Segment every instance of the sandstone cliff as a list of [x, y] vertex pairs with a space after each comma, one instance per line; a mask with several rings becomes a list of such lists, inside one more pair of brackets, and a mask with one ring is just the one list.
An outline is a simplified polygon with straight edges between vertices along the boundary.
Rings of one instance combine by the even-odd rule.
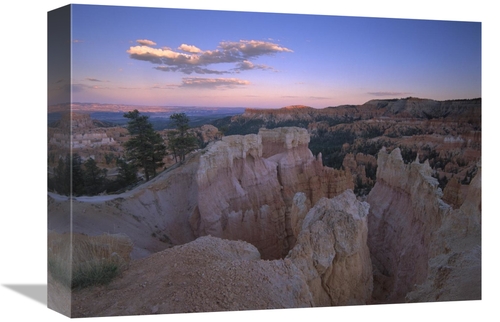
[[211, 235], [228, 239], [237, 239], [249, 242], [258, 248], [264, 259], [283, 258], [293, 246], [295, 237], [291, 229], [290, 215], [293, 198], [296, 192], [304, 192], [311, 206], [322, 197], [330, 198], [353, 186], [349, 173], [324, 167], [307, 148], [309, 136], [306, 130], [297, 128], [286, 128], [263, 132], [257, 135], [229, 136], [212, 143], [205, 149], [194, 154], [181, 166], [174, 166], [154, 179], [133, 190], [120, 195], [95, 197], [81, 197], [71, 201], [64, 197], [56, 196], [48, 203], [53, 217], [60, 218], [51, 222], [51, 228], [63, 233], [66, 228], [57, 222], [66, 222], [71, 203], [73, 209], [73, 228], [75, 232], [99, 234], [104, 233], [126, 233], [135, 241], [134, 257], [138, 258], [168, 247], [189, 242], [200, 236]]
[[324, 121], [326, 117], [341, 120], [366, 120], [376, 118], [397, 118], [401, 119], [408, 118], [428, 119], [451, 118], [459, 119], [479, 124], [481, 119], [481, 98], [466, 100], [451, 100], [441, 101], [411, 97], [397, 99], [380, 99], [372, 100], [360, 105], [345, 105], [316, 109], [305, 106], [293, 106], [277, 109], [270, 110], [248, 109], [240, 116], [233, 117], [234, 121], [245, 118], [250, 119], [259, 119], [266, 122], [277, 123], [294, 120], [315, 121]]
[[303, 272], [312, 295], [313, 303], [317, 306], [346, 305], [366, 304], [370, 302], [373, 282], [370, 255], [367, 243], [368, 228], [367, 217], [369, 207], [367, 203], [358, 201], [351, 189], [331, 199], [321, 198], [308, 213], [302, 221], [296, 244], [287, 257]]
[[[232, 241], [209, 236], [204, 236], [186, 244], [167, 249], [140, 260], [131, 262], [129, 269], [107, 287], [81, 290], [73, 294], [72, 317], [124, 315], [122, 314], [150, 314], [268, 309], [359, 304], [369, 304], [372, 286], [370, 258], [366, 241], [368, 204], [357, 201], [352, 191], [347, 191], [332, 199], [323, 198], [308, 212], [300, 226], [297, 243], [286, 258], [275, 260], [262, 260], [256, 247], [243, 241]], [[305, 198], [294, 198], [299, 202]]]
[[322, 197], [332, 197], [352, 187], [352, 181], [346, 172], [323, 167], [320, 160], [316, 159], [308, 149], [309, 135], [305, 129], [297, 128], [279, 128], [272, 130], [261, 130], [258, 135], [234, 136], [226, 137], [210, 146], [200, 157], [197, 178], [199, 192], [198, 197], [198, 205], [191, 217], [191, 225], [196, 236], [212, 235], [230, 239], [241, 239], [256, 245], [264, 258], [281, 258], [293, 247], [294, 239], [290, 224], [290, 213], [293, 198], [296, 192], [304, 192], [309, 202], [313, 204]]
[[[444, 267], [435, 268], [436, 260], [450, 257], [450, 250], [455, 248], [460, 239], [450, 237], [464, 234], [470, 237], [456, 252], [456, 256], [452, 256], [454, 261], [459, 260], [458, 266], [476, 271], [480, 264], [477, 257], [467, 262], [458, 258], [465, 256], [461, 251], [477, 253], [480, 248], [480, 184], [476, 183], [470, 187], [470, 199], [456, 212], [452, 211], [452, 207], [442, 201], [442, 193], [438, 186], [437, 180], [431, 176], [432, 170], [427, 162], [422, 164], [417, 161], [410, 164], [404, 163], [399, 149], [394, 149], [389, 155], [383, 148], [378, 157], [377, 182], [366, 199], [370, 205], [368, 242], [371, 252], [374, 269], [374, 301], [384, 303], [405, 302], [408, 293], [418, 289], [417, 285], [431, 282], [435, 292], [447, 292], [441, 283], [436, 280], [436, 271]], [[469, 299], [477, 299], [480, 287], [480, 273], [469, 283], [459, 283], [453, 287], [463, 290], [470, 288]], [[446, 267], [446, 274], [459, 273], [452, 268]], [[424, 300], [417, 295], [409, 295], [413, 301]], [[452, 295], [447, 299], [463, 299], [462, 294], [459, 298]], [[469, 275], [465, 275], [460, 278], [467, 279]]]

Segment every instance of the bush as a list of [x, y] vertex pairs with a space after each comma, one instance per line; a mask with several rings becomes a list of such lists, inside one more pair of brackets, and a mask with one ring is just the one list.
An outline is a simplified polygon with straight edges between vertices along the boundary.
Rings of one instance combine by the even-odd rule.
[[48, 271], [51, 276], [65, 286], [72, 289], [80, 289], [95, 285], [106, 285], [122, 272], [128, 265], [130, 253], [132, 249], [132, 243], [128, 237], [117, 235], [110, 235], [106, 234], [98, 236], [88, 236], [76, 234], [60, 234], [49, 232]]

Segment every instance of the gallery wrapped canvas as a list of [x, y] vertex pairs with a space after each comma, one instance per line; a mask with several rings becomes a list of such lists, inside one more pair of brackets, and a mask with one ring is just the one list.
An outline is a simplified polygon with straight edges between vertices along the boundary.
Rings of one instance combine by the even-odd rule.
[[481, 22], [423, 20], [90, 5], [70, 5], [48, 12], [48, 253], [48, 307], [70, 317], [91, 317], [256, 310], [481, 300]]

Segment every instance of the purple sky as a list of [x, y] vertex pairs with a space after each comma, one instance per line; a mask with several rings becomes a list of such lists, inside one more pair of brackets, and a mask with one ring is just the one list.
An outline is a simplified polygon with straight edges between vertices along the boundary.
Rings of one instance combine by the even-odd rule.
[[[481, 97], [481, 24], [477, 22], [465, 22], [348, 17], [319, 15], [260, 13], [103, 6], [75, 5], [73, 9], [72, 50], [73, 55], [72, 86], [72, 100], [76, 102], [112, 103], [145, 105], [251, 107], [276, 108], [296, 104], [308, 105], [317, 108], [347, 104], [361, 104], [374, 98], [395, 98], [411, 96], [441, 100]], [[54, 89], [58, 87], [54, 81], [48, 86]]]

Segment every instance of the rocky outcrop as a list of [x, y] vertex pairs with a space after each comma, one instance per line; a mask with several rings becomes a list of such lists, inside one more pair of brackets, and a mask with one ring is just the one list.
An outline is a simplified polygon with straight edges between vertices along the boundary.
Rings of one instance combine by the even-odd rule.
[[207, 144], [210, 142], [220, 139], [222, 135], [218, 128], [212, 125], [206, 124], [198, 128], [194, 129], [195, 132], [198, 136], [203, 144]]
[[355, 156], [353, 153], [348, 153], [344, 158], [342, 165], [344, 169], [348, 169], [351, 173], [356, 186], [360, 191], [363, 187], [372, 188], [375, 182], [375, 177], [377, 165], [377, 160], [374, 156], [361, 153], [357, 153]]
[[[121, 315], [126, 314], [151, 314], [269, 309], [341, 305], [366, 304], [370, 299], [372, 285], [370, 259], [366, 242], [368, 204], [357, 201], [351, 190], [331, 199], [322, 198], [305, 216], [298, 235], [297, 243], [286, 258], [272, 261], [262, 259], [256, 247], [244, 241], [233, 241], [204, 235], [194, 241], [159, 252], [141, 260], [133, 261], [121, 277], [116, 279], [96, 297], [95, 290], [84, 290], [73, 294], [72, 317]], [[306, 202], [305, 198], [296, 197], [297, 203]]]
[[261, 137], [257, 135], [233, 136], [225, 137], [211, 146], [200, 156], [199, 165], [197, 171], [198, 201], [197, 206], [190, 219], [191, 225], [195, 236], [211, 235], [228, 239], [240, 239], [251, 243], [256, 246], [266, 258], [280, 258], [284, 248], [285, 232], [285, 204], [281, 195], [281, 187], [278, 181], [276, 165], [262, 157], [262, 146]]
[[463, 200], [463, 189], [464, 191], [463, 185], [461, 185], [459, 181], [456, 177], [452, 177], [447, 183], [445, 188], [443, 191], [443, 201], [455, 208], [459, 207], [462, 204]]
[[308, 149], [309, 135], [305, 129], [292, 127], [269, 130], [261, 130], [258, 135], [230, 136], [212, 144], [200, 157], [197, 179], [199, 190], [197, 207], [191, 218], [191, 225], [196, 236], [211, 235], [231, 239], [241, 239], [256, 245], [264, 258], [281, 258], [293, 247], [294, 239], [290, 223], [290, 213], [295, 192], [303, 192], [311, 205], [323, 197], [330, 198], [352, 187], [352, 181], [346, 172], [323, 167], [320, 158], [316, 159]]
[[61, 114], [61, 119], [55, 122], [54, 126], [48, 128], [48, 137], [49, 167], [57, 166], [59, 158], [65, 158], [68, 153], [77, 153], [85, 160], [91, 157], [97, 162], [99, 166], [109, 168], [115, 164], [109, 160], [110, 157], [116, 158], [123, 154], [123, 148], [121, 144], [125, 140], [128, 135], [127, 129], [122, 127], [103, 127], [102, 122], [92, 119], [89, 114], [70, 112]]
[[451, 118], [459, 119], [465, 122], [471, 122], [479, 124], [481, 120], [481, 99], [436, 101], [438, 100], [410, 97], [398, 99], [380, 99], [372, 100], [360, 105], [343, 105], [316, 109], [304, 106], [268, 110], [256, 109], [246, 109], [242, 115], [234, 117], [234, 120], [249, 119], [257, 119], [272, 123], [278, 123], [288, 121], [322, 121], [326, 117], [347, 120], [366, 120], [383, 117], [398, 118], [436, 119]]
[[466, 195], [460, 207], [452, 211], [444, 218], [441, 226], [437, 230], [433, 238], [431, 250], [432, 257], [429, 261], [427, 279], [422, 283], [416, 286], [406, 297], [406, 301], [411, 302], [466, 300], [481, 300], [481, 177], [481, 166], [469, 185]]
[[348, 190], [332, 199], [323, 198], [318, 201], [301, 222], [301, 227], [296, 244], [287, 257], [303, 272], [312, 295], [314, 306], [348, 305], [365, 304], [370, 303], [373, 284], [370, 255], [367, 243], [368, 228], [367, 217], [369, 207], [367, 203], [358, 201], [352, 190]]
[[[442, 193], [438, 186], [437, 180], [431, 176], [432, 170], [427, 162], [423, 163], [416, 161], [410, 164], [404, 164], [399, 149], [395, 149], [389, 154], [383, 149], [379, 154], [378, 159], [377, 182], [366, 200], [370, 205], [368, 242], [371, 252], [374, 269], [374, 301], [380, 303], [406, 302], [407, 295], [429, 279], [433, 280], [434, 288], [438, 289], [443, 286], [434, 278], [437, 274], [431, 272], [437, 257], [446, 255], [458, 240], [451, 241], [448, 236], [459, 234], [464, 230], [475, 236], [469, 240], [468, 247], [475, 249], [480, 243], [480, 223], [480, 207], [476, 207], [480, 199], [477, 195], [481, 185], [477, 185], [468, 192], [475, 196], [470, 198], [472, 201], [461, 207], [466, 207], [469, 216], [468, 220], [457, 220], [451, 206], [441, 201]], [[460, 288], [470, 287], [471, 285], [460, 284]], [[480, 287], [480, 282], [473, 286]], [[470, 264], [462, 263], [470, 268]]]
[[205, 235], [190, 243], [165, 250], [142, 260], [133, 262], [122, 278], [116, 280], [97, 299], [89, 289], [75, 294], [73, 317], [148, 314], [225, 311], [299, 307], [311, 307], [311, 300], [307, 285], [296, 267], [282, 261], [260, 261], [260, 254], [254, 246], [245, 242], [225, 240]]
[[370, 107], [372, 106], [379, 110], [384, 110], [384, 115], [388, 115], [402, 117], [410, 117], [427, 119], [444, 118], [450, 116], [455, 117], [459, 117], [465, 121], [472, 120], [475, 122], [480, 122], [481, 116], [481, 99], [461, 100], [453, 100], [439, 101], [428, 99], [423, 99], [412, 97], [407, 97], [409, 98], [394, 100], [373, 100], [366, 103], [362, 106]]
[[352, 180], [347, 172], [326, 168], [307, 148], [308, 135], [306, 130], [297, 128], [269, 130], [257, 135], [228, 136], [212, 143], [204, 149], [191, 155], [182, 166], [175, 166], [135, 189], [120, 195], [76, 198], [72, 201], [62, 196], [49, 202], [54, 217], [60, 218], [51, 222], [61, 233], [65, 228], [56, 222], [67, 222], [69, 209], [73, 209], [73, 231], [84, 233], [96, 230], [95, 234], [105, 233], [124, 233], [138, 240], [133, 251], [133, 258], [143, 257], [167, 247], [189, 242], [199, 237], [208, 235], [235, 240], [244, 240], [256, 246], [265, 259], [283, 258], [294, 245], [295, 238], [291, 226], [290, 214], [295, 193], [303, 192], [310, 206], [323, 197], [331, 198], [352, 187]]

